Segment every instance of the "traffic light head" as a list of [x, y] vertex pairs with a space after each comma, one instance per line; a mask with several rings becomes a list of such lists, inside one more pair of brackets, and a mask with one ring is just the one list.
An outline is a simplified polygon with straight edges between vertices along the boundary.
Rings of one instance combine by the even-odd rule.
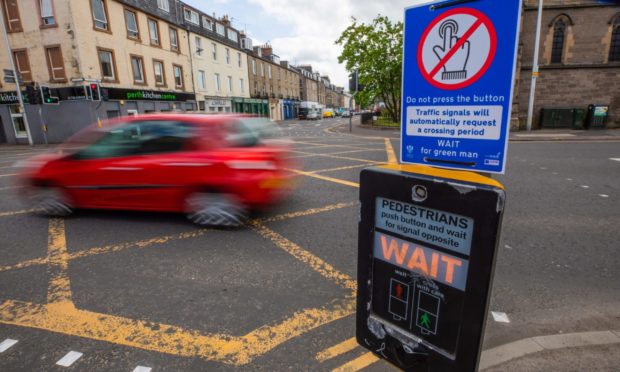
[[43, 104], [57, 104], [59, 103], [59, 99], [57, 97], [53, 97], [52, 94], [51, 89], [47, 86], [42, 86], [40, 87]]
[[101, 100], [101, 96], [100, 87], [98, 83], [91, 83], [89, 87], [90, 88], [91, 100], [95, 101], [99, 101]]

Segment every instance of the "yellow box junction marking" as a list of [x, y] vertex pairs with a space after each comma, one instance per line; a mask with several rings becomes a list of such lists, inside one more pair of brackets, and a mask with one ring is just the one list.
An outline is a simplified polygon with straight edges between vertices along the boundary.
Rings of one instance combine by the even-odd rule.
[[361, 356], [339, 367], [332, 370], [332, 372], [351, 372], [358, 371], [380, 360], [373, 353], [367, 352]]
[[353, 314], [355, 310], [355, 280], [301, 247], [266, 227], [262, 223], [309, 215], [352, 206], [356, 203], [341, 203], [329, 206], [285, 214], [261, 220], [250, 221], [251, 228], [283, 250], [302, 262], [307, 264], [324, 277], [333, 281], [350, 292], [344, 299], [334, 300], [322, 308], [309, 308], [296, 312], [290, 317], [278, 323], [263, 326], [242, 336], [235, 336], [223, 334], [211, 334], [167, 324], [154, 324], [150, 322], [77, 309], [72, 301], [70, 280], [67, 271], [69, 261], [98, 254], [112, 253], [131, 248], [142, 248], [176, 239], [185, 239], [206, 234], [207, 229], [139, 241], [134, 243], [122, 243], [71, 254], [67, 253], [64, 219], [53, 219], [49, 221], [48, 257], [21, 262], [15, 265], [2, 267], [0, 271], [20, 268], [46, 263], [51, 277], [48, 290], [48, 304], [37, 304], [20, 301], [8, 300], [0, 305], [0, 323], [39, 329], [179, 356], [198, 357], [233, 365], [243, 365], [251, 362], [253, 358], [264, 354], [282, 343], [323, 325]]
[[48, 272], [50, 276], [47, 298], [48, 303], [72, 303], [72, 297], [70, 285], [70, 281], [68, 275], [68, 256], [66, 242], [64, 220], [57, 218], [53, 218], [49, 220], [48, 245], [48, 254], [47, 258], [48, 264]]
[[388, 162], [388, 164], [397, 164], [398, 162], [396, 155], [390, 140], [389, 138], [385, 138], [384, 140], [385, 144], [385, 150], [387, 154]]
[[315, 357], [318, 362], [323, 362], [325, 361], [346, 353], [358, 347], [357, 339], [353, 337], [329, 348], [317, 353], [316, 357]]
[[297, 174], [314, 178], [323, 180], [348, 186], [353, 187], [359, 188], [359, 183], [352, 182], [344, 180], [326, 176], [321, 175], [313, 173], [314, 172], [307, 172], [291, 169], [287, 170]]

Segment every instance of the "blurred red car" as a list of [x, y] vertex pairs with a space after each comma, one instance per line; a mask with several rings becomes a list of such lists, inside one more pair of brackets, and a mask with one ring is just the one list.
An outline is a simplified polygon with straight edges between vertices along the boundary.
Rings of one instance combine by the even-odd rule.
[[240, 115], [201, 116], [196, 115], [145, 115], [136, 117], [125, 117], [106, 123], [103, 128], [89, 129], [69, 140], [61, 149], [60, 153], [39, 156], [24, 162], [20, 180], [24, 187], [23, 195], [31, 207], [50, 215], [68, 215], [76, 208], [92, 208], [155, 211], [184, 212], [192, 222], [202, 225], [237, 226], [243, 224], [250, 210], [265, 207], [282, 199], [292, 191], [295, 165], [290, 159], [292, 147], [289, 141], [277, 137], [277, 128], [266, 119]]

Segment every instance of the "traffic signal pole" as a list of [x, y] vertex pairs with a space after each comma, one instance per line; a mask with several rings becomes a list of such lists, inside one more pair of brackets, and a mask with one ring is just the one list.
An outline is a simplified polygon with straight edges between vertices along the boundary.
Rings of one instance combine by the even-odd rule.
[[21, 92], [18, 76], [8, 37], [7, 30], [4, 23], [4, 17], [0, 16], [0, 27], [2, 30], [7, 50], [7, 55], [10, 62], [13, 73], [19, 104], [19, 109], [22, 114], [22, 118], [24, 123], [30, 147], [34, 145], [30, 130], [28, 121]]

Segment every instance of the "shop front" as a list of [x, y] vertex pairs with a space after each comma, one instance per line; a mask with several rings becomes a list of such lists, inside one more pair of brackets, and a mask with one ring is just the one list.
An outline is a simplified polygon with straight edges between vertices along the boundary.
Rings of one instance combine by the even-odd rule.
[[229, 113], [233, 112], [233, 103], [231, 99], [226, 97], [204, 97], [204, 104], [200, 104], [200, 106], [204, 106], [203, 112], [204, 110], [208, 113]]
[[233, 109], [234, 112], [252, 114], [260, 116], [269, 117], [269, 101], [265, 99], [243, 98], [236, 97], [232, 99]]

